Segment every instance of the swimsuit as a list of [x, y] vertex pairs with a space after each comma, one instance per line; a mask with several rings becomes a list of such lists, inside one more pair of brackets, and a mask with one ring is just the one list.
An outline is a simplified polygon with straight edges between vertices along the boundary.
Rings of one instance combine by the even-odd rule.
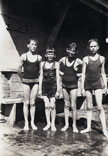
[[25, 60], [23, 65], [24, 67], [24, 71], [22, 81], [25, 85], [26, 84], [30, 85], [31, 88], [34, 84], [38, 84], [39, 82], [38, 77], [39, 79], [39, 64], [40, 62], [38, 60], [38, 54], [37, 56], [37, 60], [35, 62], [31, 62], [28, 60], [27, 53], [26, 56], [26, 62]]
[[88, 57], [88, 62], [86, 71], [85, 84], [84, 83], [85, 90], [91, 90], [102, 89], [101, 76], [101, 68], [102, 64], [100, 60], [100, 54], [98, 58], [98, 59], [94, 61], [89, 58], [91, 57]]
[[78, 78], [77, 77], [77, 73], [74, 68], [74, 65], [76, 60], [74, 60], [73, 64], [71, 66], [67, 66], [66, 63], [66, 57], [65, 60], [65, 65], [64, 63], [62, 68], [64, 75], [63, 73], [62, 80], [62, 87], [68, 91], [68, 92], [72, 90], [73, 89], [79, 88], [78, 87], [77, 82]]
[[42, 90], [42, 94], [43, 96], [47, 96], [48, 98], [55, 97], [56, 91], [57, 91], [56, 76], [55, 61], [53, 64], [51, 67], [52, 68], [47, 69], [45, 66], [46, 61], [45, 63], [44, 61], [43, 72], [43, 77]]

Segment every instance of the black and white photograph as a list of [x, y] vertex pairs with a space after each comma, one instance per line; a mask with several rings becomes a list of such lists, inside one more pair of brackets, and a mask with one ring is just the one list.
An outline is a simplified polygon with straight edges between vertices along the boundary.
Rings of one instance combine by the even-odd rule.
[[0, 156], [108, 156], [108, 1], [106, 0], [0, 0]]

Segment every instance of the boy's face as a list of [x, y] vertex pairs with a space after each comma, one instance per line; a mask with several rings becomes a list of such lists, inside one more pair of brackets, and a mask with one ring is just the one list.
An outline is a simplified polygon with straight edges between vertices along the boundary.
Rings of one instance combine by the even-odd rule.
[[68, 56], [71, 57], [75, 56], [76, 55], [76, 51], [75, 48], [74, 48], [67, 50]]
[[35, 51], [37, 47], [37, 43], [34, 41], [32, 39], [28, 45], [28, 47], [31, 52], [35, 52]]
[[48, 61], [53, 61], [54, 57], [55, 57], [54, 52], [47, 52], [46, 55], [45, 55]]
[[89, 46], [89, 49], [92, 54], [98, 53], [97, 52], [99, 48], [98, 43], [94, 41], [92, 41]]

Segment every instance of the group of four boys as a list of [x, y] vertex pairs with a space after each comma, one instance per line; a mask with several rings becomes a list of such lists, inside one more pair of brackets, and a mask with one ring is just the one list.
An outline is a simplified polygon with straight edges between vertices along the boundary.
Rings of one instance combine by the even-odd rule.
[[29, 123], [28, 119], [29, 113], [29, 104], [30, 106], [31, 125], [32, 129], [37, 130], [37, 128], [34, 122], [35, 116], [35, 100], [38, 93], [44, 101], [45, 105], [45, 109], [46, 119], [47, 125], [42, 129], [46, 131], [51, 128], [52, 131], [56, 131], [55, 121], [56, 117], [56, 108], [55, 104], [56, 100], [56, 97], [59, 97], [60, 89], [60, 76], [62, 79], [62, 88], [64, 100], [65, 126], [60, 131], [66, 131], [69, 127], [69, 107], [71, 106], [73, 117], [73, 132], [78, 133], [78, 130], [76, 124], [76, 118], [77, 114], [76, 107], [76, 103], [78, 88], [78, 77], [77, 73], [79, 65], [82, 65], [82, 71], [81, 78], [82, 76], [81, 87], [81, 94], [86, 96], [87, 104], [87, 128], [80, 131], [80, 133], [85, 133], [91, 131], [92, 110], [93, 106], [92, 99], [92, 91], [94, 91], [95, 99], [96, 97], [97, 108], [99, 112], [103, 130], [103, 134], [108, 138], [108, 134], [106, 124], [105, 114], [102, 103], [103, 86], [101, 80], [103, 80], [104, 88], [105, 93], [107, 93], [107, 83], [105, 71], [104, 67], [105, 63], [105, 58], [98, 53], [99, 48], [98, 39], [92, 39], [88, 41], [88, 55], [83, 58], [83, 61], [77, 57], [78, 49], [76, 43], [71, 43], [66, 49], [67, 55], [59, 60], [59, 62], [55, 61], [55, 50], [52, 46], [47, 48], [45, 54], [46, 60], [42, 62], [42, 57], [36, 53], [36, 51], [38, 44], [38, 40], [34, 39], [30, 39], [27, 44], [28, 52], [21, 55], [21, 59], [20, 69], [22, 69], [23, 67], [24, 73], [22, 77], [22, 82], [24, 97], [24, 104], [23, 108], [24, 116], [25, 123], [24, 130], [29, 130]]

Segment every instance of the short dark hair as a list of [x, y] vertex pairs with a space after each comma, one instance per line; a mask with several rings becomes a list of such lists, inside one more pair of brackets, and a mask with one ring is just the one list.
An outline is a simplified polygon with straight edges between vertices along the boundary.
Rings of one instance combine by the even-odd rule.
[[38, 39], [32, 38], [29, 39], [27, 44], [30, 44], [31, 41], [37, 42], [36, 43], [37, 46], [39, 42]]
[[74, 49], [78, 54], [78, 48], [75, 42], [74, 42], [70, 44], [69, 44], [67, 48], [65, 49], [68, 50]]
[[46, 52], [47, 54], [47, 52], [51, 52], [52, 54], [52, 51], [55, 55], [55, 49], [52, 47], [47, 47]]

